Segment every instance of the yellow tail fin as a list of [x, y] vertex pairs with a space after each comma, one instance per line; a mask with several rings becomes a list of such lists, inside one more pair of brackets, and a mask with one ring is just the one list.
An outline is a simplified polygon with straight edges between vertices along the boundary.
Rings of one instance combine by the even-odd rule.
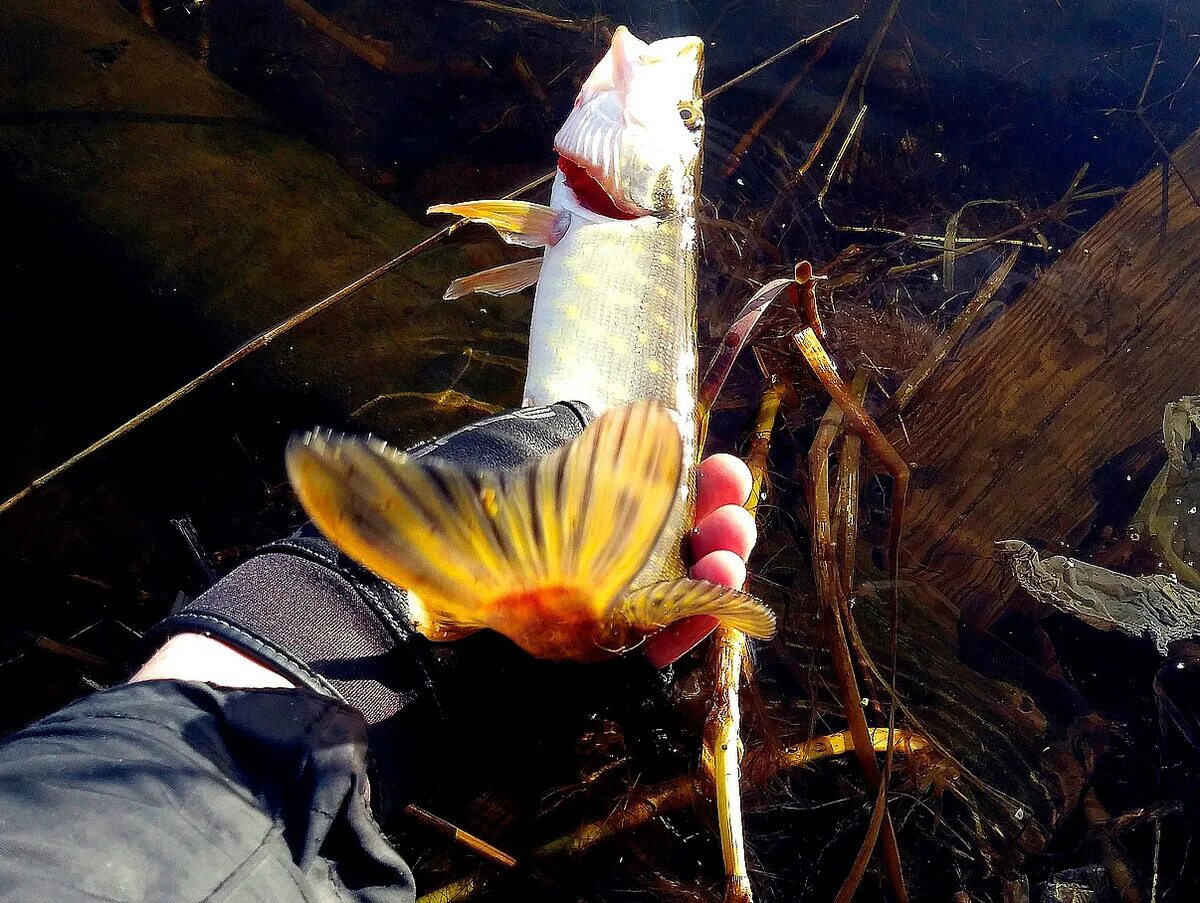
[[418, 628], [431, 639], [450, 639], [480, 627], [496, 629], [533, 654], [549, 658], [589, 660], [615, 652], [671, 621], [694, 614], [710, 614], [759, 638], [773, 633], [773, 615], [756, 599], [727, 588], [690, 579], [658, 584], [629, 592], [629, 584], [645, 566], [679, 490], [684, 449], [678, 423], [667, 407], [647, 401], [610, 409], [567, 446], [533, 464], [517, 470], [472, 474], [445, 463], [412, 458], [375, 441], [317, 433], [293, 440], [287, 451], [288, 476], [317, 527], [348, 555], [390, 582], [414, 591], [418, 598], [413, 613]]
[[287, 452], [288, 475], [312, 521], [343, 551], [385, 579], [419, 594], [428, 617], [422, 632], [435, 632], [438, 624], [494, 627], [526, 646], [505, 627], [513, 612], [503, 601], [544, 590], [568, 590], [595, 620], [601, 619], [643, 565], [662, 528], [679, 485], [683, 446], [678, 425], [666, 408], [650, 402], [609, 410], [568, 446], [526, 468], [502, 473], [469, 474], [450, 465], [410, 458], [378, 442], [317, 433], [292, 441]]

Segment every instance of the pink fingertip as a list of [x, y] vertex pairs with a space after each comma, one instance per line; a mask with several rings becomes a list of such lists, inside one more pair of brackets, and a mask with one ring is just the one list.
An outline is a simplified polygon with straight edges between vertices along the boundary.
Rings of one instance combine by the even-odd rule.
[[699, 466], [697, 474], [697, 492], [695, 518], [700, 519], [720, 507], [730, 504], [741, 505], [745, 503], [752, 487], [752, 477], [746, 464], [735, 456], [719, 452], [704, 460]]

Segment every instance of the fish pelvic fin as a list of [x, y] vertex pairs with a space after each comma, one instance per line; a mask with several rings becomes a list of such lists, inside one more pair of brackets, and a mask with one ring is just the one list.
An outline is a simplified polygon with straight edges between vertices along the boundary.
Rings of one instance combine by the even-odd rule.
[[762, 601], [751, 595], [723, 586], [705, 581], [685, 578], [645, 586], [627, 593], [614, 613], [617, 619], [622, 620], [638, 634], [649, 634], [684, 618], [701, 615], [712, 616], [723, 626], [736, 629], [756, 639], [769, 639], [774, 635], [776, 627], [775, 615]]
[[539, 279], [543, 258], [536, 257], [498, 266], [456, 279], [452, 282], [443, 295], [443, 300], [454, 300], [475, 292], [496, 296], [506, 296], [534, 285]]
[[427, 209], [428, 214], [448, 214], [460, 216], [464, 221], [484, 224], [493, 228], [506, 243], [531, 248], [539, 248], [555, 243], [556, 220], [561, 214], [547, 206], [514, 200], [481, 200], [454, 204], [438, 204]]
[[432, 639], [447, 638], [484, 625], [502, 633], [533, 654], [549, 658], [598, 658], [597, 629], [606, 623], [631, 580], [643, 568], [663, 528], [678, 490], [683, 464], [682, 440], [677, 420], [666, 406], [648, 401], [614, 408], [599, 417], [571, 443], [529, 466], [508, 471], [472, 473], [446, 463], [410, 457], [375, 441], [315, 433], [291, 441], [287, 454], [288, 475], [313, 523], [342, 551], [389, 582], [416, 592], [415, 626]]

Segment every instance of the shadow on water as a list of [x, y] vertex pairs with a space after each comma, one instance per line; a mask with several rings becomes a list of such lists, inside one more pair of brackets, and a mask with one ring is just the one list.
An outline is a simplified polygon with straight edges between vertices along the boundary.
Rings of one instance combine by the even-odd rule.
[[[728, 156], [805, 62], [801, 53], [714, 100], [708, 107], [702, 342], [749, 289], [802, 257], [827, 263], [853, 243], [884, 244], [890, 234], [838, 230], [843, 225], [938, 234], [967, 201], [999, 197], [1032, 212], [1054, 202], [1085, 163], [1090, 184], [1105, 188], [1134, 185], [1162, 156], [1133, 111], [1162, 32], [1163, 46], [1147, 119], [1170, 148], [1200, 125], [1200, 15], [1181, 2], [1164, 23], [1161, 5], [1133, 2], [991, 4], [961, 0], [902, 5], [862, 96], [870, 109], [860, 138], [827, 186], [829, 153], [802, 179], [787, 184], [813, 147], [887, 4], [736, 2], [539, 3], [564, 20], [601, 16], [591, 27], [560, 28], [450, 0], [421, 5], [343, 1], [320, 6], [345, 29], [383, 43], [406, 74], [378, 73], [273, 2], [154, 4], [160, 31], [269, 113], [275, 127], [332, 154], [356, 180], [419, 221], [428, 204], [504, 191], [549, 166], [551, 138], [604, 41], [602, 25], [626, 22], [642, 37], [699, 32], [708, 42], [707, 85], [721, 83], [793, 40], [857, 11], [864, 20], [840, 34], [733, 167]], [[345, 334], [319, 320], [305, 326], [308, 382], [286, 380], [286, 342], [240, 366], [0, 517], [0, 567], [7, 581], [0, 631], [0, 685], [7, 689], [0, 730], [12, 730], [95, 687], [119, 681], [144, 653], [137, 635], [163, 616], [179, 593], [199, 593], [205, 580], [172, 519], [189, 518], [211, 566], [220, 573], [301, 519], [282, 472], [281, 448], [291, 432], [314, 424], [385, 431], [405, 443], [458, 425], [475, 415], [408, 395], [382, 399], [366, 416], [353, 413], [375, 394], [455, 389], [495, 405], [518, 401], [528, 299], [445, 329], [442, 345], [417, 347], [435, 328], [399, 321], [390, 340], [401, 381], [379, 372], [371, 388], [347, 385]], [[447, 753], [428, 781], [428, 807], [518, 851], [607, 813], [624, 793], [693, 769], [706, 690], [699, 656], [665, 677], [632, 660], [584, 669], [534, 663], [492, 637], [437, 651], [448, 720], [435, 732]], [[0, 247], [7, 302], [0, 311], [6, 449], [0, 484], [9, 493], [202, 370], [247, 336], [171, 299], [178, 286], [146, 286], [133, 259], [26, 189], [18, 173], [0, 168], [0, 187], [18, 232]], [[1100, 636], [1074, 623], [1009, 615], [996, 632], [1030, 659], [1048, 635], [1064, 660], [1065, 677], [1119, 728], [1095, 787], [1114, 813], [1190, 804], [1179, 790], [1197, 784], [1187, 749], [1160, 769], [1151, 685], [1158, 662], [1132, 641]], [[748, 823], [763, 899], [829, 899], [870, 819], [855, 771], [845, 760], [815, 766], [753, 805]], [[707, 808], [660, 816], [637, 835], [582, 860], [568, 886], [498, 883], [492, 899], [717, 898], [721, 862]], [[900, 790], [896, 816], [918, 894], [944, 900], [964, 886], [993, 901], [1014, 860], [980, 861], [952, 793], [933, 805], [918, 786]], [[892, 288], [873, 283], [845, 309], [890, 325], [865, 334], [830, 317], [845, 359], [909, 366], [967, 300], [938, 284], [936, 267]], [[771, 584], [805, 582], [808, 566], [781, 523], [803, 519], [794, 461], [811, 437], [812, 399], [789, 419], [773, 460], [780, 474], [756, 569]], [[762, 692], [786, 737], [839, 729], [813, 644], [800, 642], [799, 673], [765, 655]], [[1024, 869], [1036, 882], [1058, 869], [1102, 862], [1097, 835], [1075, 816]], [[426, 889], [467, 872], [463, 855], [403, 824], [396, 827]], [[1165, 821], [1159, 899], [1187, 899], [1196, 884], [1185, 823]], [[746, 428], [756, 377], [749, 363], [735, 373], [730, 408], [716, 418], [716, 446], [732, 449]], [[983, 318], [988, 323], [1058, 254], [1032, 250]], [[1045, 230], [1048, 245], [1061, 250], [1112, 206], [1105, 198]], [[490, 240], [465, 230], [454, 250], [479, 267], [505, 260]], [[984, 234], [1012, 223], [1010, 211], [982, 207], [962, 217], [963, 233]], [[992, 251], [959, 263], [959, 287], [976, 286], [1001, 255]], [[883, 524], [883, 491], [876, 483], [864, 490], [868, 531]], [[1142, 826], [1125, 839], [1145, 874], [1154, 848]], [[1127, 662], [1120, 680], [1101, 665], [1113, 657]], [[38, 636], [68, 644], [68, 652], [36, 645]], [[1131, 514], [1128, 495], [1107, 507]]]

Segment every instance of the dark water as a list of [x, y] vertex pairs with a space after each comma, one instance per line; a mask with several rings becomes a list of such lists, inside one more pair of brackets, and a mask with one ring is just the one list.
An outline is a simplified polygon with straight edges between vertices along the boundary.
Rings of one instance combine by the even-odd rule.
[[[808, 175], [795, 179], [887, 10], [882, 2], [562, 3], [520, 7], [571, 21], [569, 28], [463, 3], [321, 3], [318, 9], [350, 34], [384, 43], [396, 73], [368, 66], [276, 2], [151, 3], [160, 35], [273, 116], [280, 131], [330, 154], [355, 181], [421, 224], [428, 204], [504, 192], [552, 166], [550, 140], [604, 43], [602, 27], [624, 23], [644, 39], [695, 32], [708, 42], [706, 84], [713, 87], [816, 29], [859, 13], [815, 59], [811, 46], [722, 95], [708, 106], [701, 339], [709, 349], [750, 285], [807, 258], [820, 267], [854, 244], [879, 248], [903, 232], [939, 235], [962, 205], [987, 197], [1012, 203], [973, 207], [961, 217], [961, 234], [992, 235], [1060, 199], [1082, 166], [1093, 191], [1131, 187], [1176, 148], [1200, 125], [1200, 12], [1189, 2], [901, 2], [860, 96], [868, 112], [834, 179], [826, 175], [860, 102], [858, 92]], [[206, 579], [172, 519], [193, 523], [207, 564], [220, 573], [300, 519], [283, 477], [280, 450], [291, 431], [316, 423], [389, 431], [403, 440], [434, 434], [473, 416], [408, 396], [353, 413], [380, 392], [434, 392], [449, 386], [495, 406], [516, 403], [522, 375], [502, 361], [522, 358], [528, 300], [417, 322], [409, 311], [434, 310], [428, 290], [390, 324], [389, 346], [366, 353], [344, 344], [344, 322], [376, 314], [356, 299], [247, 361], [0, 516], [0, 566], [7, 577], [0, 631], [1, 730], [12, 730], [94, 688], [119, 681], [144, 653], [137, 636]], [[16, 234], [0, 246], [5, 440], [0, 493], [4, 497], [193, 376], [254, 332], [240, 316], [208, 305], [204, 286], [148, 283], [147, 248], [122, 247], [119, 229], [97, 231], [87, 192], [73, 198], [69, 172], [53, 187], [28, 176], [1, 141], [0, 184]], [[610, 810], [626, 792], [695, 769], [705, 696], [701, 655], [664, 677], [633, 661], [584, 669], [536, 664], [481, 636], [443, 654], [445, 722], [419, 741], [438, 751], [423, 805], [519, 853]], [[1082, 778], [1114, 816], [1146, 810], [1161, 815], [1157, 899], [1191, 899], [1198, 885], [1190, 854], [1197, 765], [1184, 739], [1159, 722], [1150, 688], [1159, 660], [1150, 647], [1051, 616], [1037, 631], [1029, 618], [1010, 616], [981, 647], [907, 634], [913, 654], [934, 656], [941, 640], [963, 667], [1035, 696], [1039, 710], [1065, 724], [1089, 712], [1110, 722], [1112, 738]], [[989, 807], [930, 795], [914, 773], [893, 807], [915, 895], [928, 899], [1012, 899], [1022, 875], [1036, 885], [1062, 869], [1100, 867], [1115, 856], [1074, 804], [1029, 857], [988, 831]], [[752, 796], [748, 826], [756, 887], [762, 899], [831, 899], [870, 819], [864, 790], [851, 759], [815, 765]], [[662, 817], [566, 867], [547, 862], [540, 878], [502, 879], [485, 869], [494, 899], [720, 899], [720, 852], [707, 805]], [[839, 358], [852, 368], [870, 364], [892, 390], [1003, 255], [995, 248], [959, 261], [954, 292], [943, 285], [941, 265], [867, 284], [829, 315]], [[752, 717], [748, 745], [778, 732], [788, 744], [843, 728], [810, 612], [798, 602], [785, 641], [761, 653], [769, 731]], [[787, 416], [772, 457], [774, 487], [754, 568], [761, 592], [780, 602], [811, 586], [798, 465], [823, 406], [814, 389]], [[1029, 248], [983, 318], [978, 333], [1116, 201], [1098, 196], [1040, 229], [1050, 250]], [[401, 823], [395, 827], [425, 890], [478, 871], [470, 856]], [[734, 449], [747, 429], [761, 381], [747, 361], [715, 423], [714, 448]], [[1154, 821], [1147, 815], [1118, 837], [1145, 900], [1154, 881]], [[1097, 500], [1120, 534], [1158, 467]], [[730, 152], [806, 63], [812, 68], [728, 174]], [[888, 487], [875, 480], [864, 490], [864, 542], [881, 547]], [[476, 233], [454, 239], [456, 259], [481, 266], [501, 262], [495, 243]], [[1052, 643], [1063, 670], [1050, 682], [1030, 667], [1043, 641]], [[105, 665], [32, 646], [36, 636], [69, 644]], [[122, 46], [96, 47], [96, 71], [121, 65]], [[938, 252], [909, 245], [895, 250], [894, 265]], [[332, 285], [295, 295], [290, 311], [318, 300]], [[175, 221], [147, 195], [146, 220]], [[255, 267], [273, 251], [264, 246], [236, 265]], [[932, 706], [939, 691], [913, 686], [913, 696]], [[861, 898], [883, 892], [872, 874]]]

